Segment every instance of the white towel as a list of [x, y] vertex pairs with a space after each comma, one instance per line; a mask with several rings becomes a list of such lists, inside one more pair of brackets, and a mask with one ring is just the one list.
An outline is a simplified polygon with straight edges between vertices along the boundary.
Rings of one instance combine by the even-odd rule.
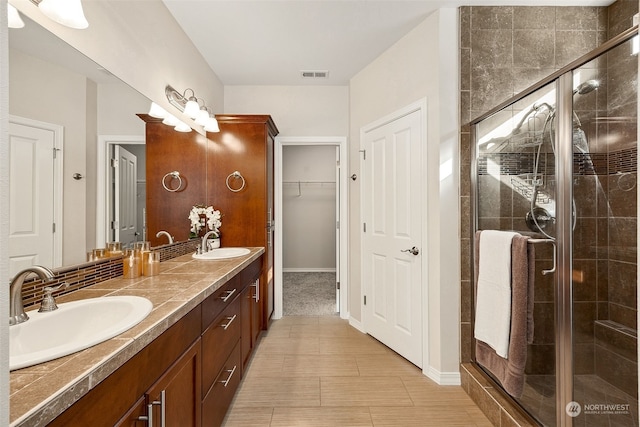
[[475, 338], [486, 343], [494, 349], [499, 356], [507, 358], [509, 343], [511, 316], [511, 245], [513, 237], [518, 233], [493, 230], [489, 230], [480, 232], [479, 263], [476, 303], [476, 312], [474, 333]]

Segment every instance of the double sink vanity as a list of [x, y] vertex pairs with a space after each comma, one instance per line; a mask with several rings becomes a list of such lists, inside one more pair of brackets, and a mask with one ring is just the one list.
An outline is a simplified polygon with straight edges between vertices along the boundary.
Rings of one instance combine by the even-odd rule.
[[[60, 309], [49, 313], [28, 312], [31, 319], [24, 323], [13, 326], [10, 383], [10, 426], [32, 426], [217, 426], [221, 424], [258, 339], [262, 323], [260, 287], [264, 247], [241, 249], [237, 248], [198, 255], [184, 255], [162, 262], [159, 275], [134, 279], [116, 278], [104, 281], [57, 298]], [[89, 341], [87, 348], [66, 355], [47, 353], [50, 348], [67, 341], [72, 345]]]

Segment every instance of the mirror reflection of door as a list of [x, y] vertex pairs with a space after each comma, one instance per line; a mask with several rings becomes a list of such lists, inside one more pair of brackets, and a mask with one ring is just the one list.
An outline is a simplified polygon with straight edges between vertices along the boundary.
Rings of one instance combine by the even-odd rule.
[[10, 213], [9, 218], [10, 227], [9, 240], [10, 277], [19, 271], [32, 265], [57, 266], [61, 265], [61, 241], [55, 238], [56, 228], [62, 226], [61, 215], [57, 214], [55, 198], [61, 188], [61, 178], [59, 174], [62, 161], [62, 153], [57, 144], [62, 138], [62, 127], [11, 116], [9, 124], [9, 181], [10, 185], [9, 200]]
[[113, 174], [114, 179], [113, 194], [113, 215], [112, 228], [114, 233], [113, 240], [121, 242], [123, 246], [127, 247], [132, 245], [132, 243], [138, 240], [137, 193], [137, 157], [132, 153], [121, 146], [115, 145], [114, 151]]

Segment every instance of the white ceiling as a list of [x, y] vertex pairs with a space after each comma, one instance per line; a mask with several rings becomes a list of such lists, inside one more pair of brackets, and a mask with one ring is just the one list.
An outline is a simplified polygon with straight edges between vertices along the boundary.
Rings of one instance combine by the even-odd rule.
[[[465, 5], [526, 5], [530, 6], [555, 5], [609, 5], [613, 0], [550, 0], [546, 1], [502, 0], [390, 0], [163, 0], [166, 6], [225, 85], [348, 85], [349, 79], [420, 23], [437, 8]], [[329, 79], [301, 79], [301, 70], [329, 71]]]

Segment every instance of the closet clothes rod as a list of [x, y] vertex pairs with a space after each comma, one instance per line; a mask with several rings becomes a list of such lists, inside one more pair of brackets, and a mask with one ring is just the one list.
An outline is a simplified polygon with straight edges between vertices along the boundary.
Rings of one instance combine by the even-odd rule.
[[334, 181], [283, 181], [283, 184], [293, 184], [297, 185], [298, 189], [298, 193], [297, 197], [301, 197], [302, 195], [301, 186], [304, 185], [314, 185], [312, 184], [321, 185], [334, 185], [337, 183]]

